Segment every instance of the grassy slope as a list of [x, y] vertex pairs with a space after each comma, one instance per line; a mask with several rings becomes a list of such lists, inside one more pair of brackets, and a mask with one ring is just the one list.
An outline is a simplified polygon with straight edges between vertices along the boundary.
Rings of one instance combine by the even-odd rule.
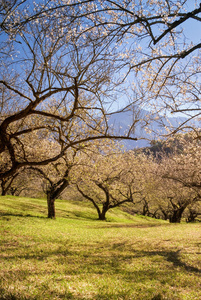
[[88, 205], [62, 201], [56, 201], [57, 220], [47, 220], [46, 215], [46, 200], [14, 197], [0, 197], [0, 299], [44, 299], [135, 299], [167, 299], [175, 300], [184, 299], [201, 300], [201, 224], [180, 224], [174, 225], [169, 223], [148, 218], [130, 216], [117, 209], [108, 214], [108, 222], [101, 222], [96, 220], [97, 216], [95, 211]]

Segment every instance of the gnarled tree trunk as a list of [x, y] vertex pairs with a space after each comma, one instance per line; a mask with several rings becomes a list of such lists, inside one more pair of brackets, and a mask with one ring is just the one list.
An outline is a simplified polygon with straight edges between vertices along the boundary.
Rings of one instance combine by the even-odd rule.
[[169, 217], [170, 224], [171, 223], [179, 223], [181, 222], [181, 218], [184, 211], [185, 207], [180, 207], [182, 208], [178, 208], [178, 209], [173, 211], [173, 212]]
[[[55, 214], [55, 201], [69, 184], [69, 182], [66, 178], [62, 178], [57, 182], [53, 184], [53, 182], [47, 191], [47, 198], [48, 214], [48, 218], [55, 219], [56, 215]], [[69, 170], [67, 170], [65, 174], [66, 175], [68, 174]]]

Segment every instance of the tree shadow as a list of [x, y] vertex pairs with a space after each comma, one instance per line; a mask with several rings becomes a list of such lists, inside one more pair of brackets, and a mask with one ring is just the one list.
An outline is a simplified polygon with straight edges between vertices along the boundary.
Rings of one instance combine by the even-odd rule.
[[191, 266], [187, 265], [184, 261], [183, 263], [179, 257], [181, 250], [179, 250], [175, 251], [166, 252], [163, 254], [162, 255], [166, 257], [166, 259], [168, 262], [172, 262], [173, 264], [173, 266], [177, 267], [181, 267], [185, 269], [188, 272], [201, 273], [201, 269], [199, 269], [196, 267]]
[[[19, 295], [19, 293], [15, 293], [15, 291], [11, 292], [7, 292], [6, 289], [2, 288], [0, 288], [0, 300], [42, 300], [43, 298], [40, 294], [35, 296], [29, 296], [28, 298], [26, 297], [27, 296]], [[57, 299], [74, 300], [83, 300], [87, 298], [78, 295], [74, 296], [70, 291], [66, 291], [63, 293], [50, 293], [50, 297], [44, 299]], [[55, 298], [52, 297], [56, 296], [55, 297]]]
[[[181, 260], [181, 250], [172, 251], [146, 251], [133, 249], [132, 245], [120, 241], [116, 243], [104, 243], [100, 245], [98, 242], [87, 244], [84, 248], [82, 244], [80, 247], [74, 249], [74, 246], [66, 241], [60, 242], [60, 248], [54, 250], [50, 248], [42, 251], [32, 252], [16, 255], [15, 251], [10, 252], [10, 255], [5, 258], [7, 259], [14, 260], [18, 259], [29, 260], [36, 259], [40, 261], [46, 260], [51, 257], [54, 261], [54, 265], [66, 265], [66, 269], [63, 274], [63, 277], [79, 275], [80, 273], [85, 274], [107, 275], [108, 271], [122, 280], [133, 282], [133, 280], [146, 284], [146, 280], [154, 279], [162, 283], [165, 277], [167, 279], [166, 269], [161, 269], [157, 274], [153, 268], [139, 269], [130, 269], [125, 271], [124, 267], [126, 262], [127, 266], [133, 259], [137, 259], [161, 256], [168, 262], [173, 263], [172, 272], [174, 272], [174, 268], [184, 268], [182, 269], [189, 273], [201, 274], [201, 269], [189, 265]], [[70, 299], [74, 300], [87, 299], [78, 295], [74, 295], [69, 291], [67, 291], [63, 294], [54, 294], [61, 299]], [[101, 293], [100, 289], [93, 299], [113, 299], [114, 295], [105, 292]], [[46, 270], [39, 269], [34, 272], [36, 276], [41, 275], [47, 275], [48, 273], [54, 277], [54, 272], [52, 269]], [[18, 276], [22, 279], [25, 272], [27, 276], [32, 276], [32, 272], [22, 269], [18, 271]], [[124, 299], [123, 291], [116, 291], [115, 293], [116, 299]], [[164, 298], [160, 293], [155, 295], [153, 294], [151, 300], [159, 300]], [[24, 298], [21, 298], [14, 295], [5, 299], [13, 299], [20, 300]], [[8, 269], [7, 271], [6, 278], [11, 275]], [[19, 244], [13, 247], [15, 248], [19, 248]], [[0, 298], [0, 300], [5, 298]]]
[[[45, 216], [40, 216], [28, 214], [18, 213], [4, 212], [0, 212], [0, 217], [7, 219], [7, 218], [12, 216], [15, 217], [20, 217], [24, 218], [29, 217], [34, 218], [47, 219], [47, 217]], [[8, 220], [10, 220], [9, 218]]]

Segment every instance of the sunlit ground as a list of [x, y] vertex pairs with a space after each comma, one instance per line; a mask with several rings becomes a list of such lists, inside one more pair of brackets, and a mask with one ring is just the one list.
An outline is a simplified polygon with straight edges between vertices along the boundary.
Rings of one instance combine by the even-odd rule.
[[149, 218], [130, 216], [117, 209], [108, 214], [108, 222], [98, 221], [94, 209], [85, 204], [80, 205], [57, 200], [57, 220], [50, 220], [46, 218], [46, 204], [45, 200], [11, 197], [0, 197], [0, 282], [0, 299], [79, 299], [169, 299], [201, 300], [201, 224], [170, 224], [164, 221], [153, 220]]

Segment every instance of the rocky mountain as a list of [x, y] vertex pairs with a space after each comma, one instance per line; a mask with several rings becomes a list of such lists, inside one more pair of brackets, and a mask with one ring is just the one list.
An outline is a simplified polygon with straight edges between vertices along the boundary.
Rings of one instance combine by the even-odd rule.
[[135, 122], [135, 124], [132, 130], [133, 136], [138, 138], [138, 141], [126, 140], [122, 140], [121, 142], [125, 147], [128, 150], [136, 148], [149, 147], [151, 140], [155, 140], [163, 138], [167, 133], [167, 128], [176, 128], [186, 120], [184, 117], [168, 117], [170, 118], [161, 117], [159, 118], [155, 115], [150, 116], [149, 112], [145, 110], [142, 110], [134, 112], [129, 111], [116, 113], [111, 115], [108, 122], [111, 130], [112, 130], [117, 134], [123, 135], [123, 134], [127, 133], [132, 123]]

